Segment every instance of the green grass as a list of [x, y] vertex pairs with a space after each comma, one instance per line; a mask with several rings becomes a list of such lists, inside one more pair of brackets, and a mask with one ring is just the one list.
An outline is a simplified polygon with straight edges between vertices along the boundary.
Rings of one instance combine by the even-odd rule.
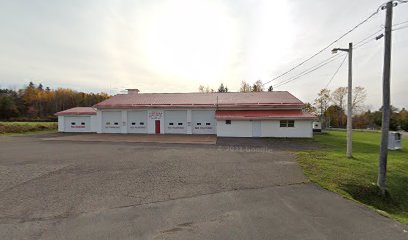
[[[340, 194], [347, 198], [355, 200], [378, 210], [382, 213], [408, 225], [408, 152], [406, 146], [401, 150], [393, 151], [389, 151], [387, 170], [387, 192], [386, 196], [382, 196], [375, 184], [377, 179], [380, 134], [375, 132], [353, 132], [353, 158], [349, 160], [346, 156], [346, 132], [340, 131], [331, 131], [326, 134], [314, 136], [314, 140], [320, 147], [316, 150], [297, 152], [299, 163], [310, 180], [329, 190]], [[403, 141], [408, 141], [406, 137]]]
[[0, 122], [0, 135], [6, 135], [25, 134], [29, 134], [41, 132], [41, 133], [50, 132], [55, 132], [57, 129], [57, 123], [53, 122]]

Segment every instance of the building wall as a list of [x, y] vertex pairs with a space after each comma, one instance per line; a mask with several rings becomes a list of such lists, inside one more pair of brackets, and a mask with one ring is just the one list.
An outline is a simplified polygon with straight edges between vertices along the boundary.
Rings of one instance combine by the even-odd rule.
[[279, 137], [302, 138], [309, 138], [313, 137], [312, 121], [308, 120], [295, 120], [295, 122], [294, 127], [280, 127], [280, 122], [281, 121], [278, 120], [274, 121], [262, 121], [261, 124], [262, 133], [262, 137]]
[[58, 116], [58, 132], [64, 132], [64, 127], [65, 123], [64, 120], [64, 116]]
[[217, 121], [217, 136], [226, 137], [252, 137], [252, 122], [250, 121], [236, 121], [232, 120], [230, 124], [226, 124], [226, 123], [225, 119], [221, 121]]
[[[275, 137], [306, 138], [310, 138], [313, 136], [312, 127], [312, 121], [300, 120], [295, 120], [295, 127], [280, 127], [280, 120], [261, 120], [261, 137]], [[253, 121], [247, 120], [246, 121], [232, 120], [230, 124], [226, 124], [225, 120], [221, 121], [217, 121], [217, 136], [224, 137], [253, 137], [255, 133], [253, 132], [256, 128], [252, 127], [254, 123], [255, 125], [257, 121]]]

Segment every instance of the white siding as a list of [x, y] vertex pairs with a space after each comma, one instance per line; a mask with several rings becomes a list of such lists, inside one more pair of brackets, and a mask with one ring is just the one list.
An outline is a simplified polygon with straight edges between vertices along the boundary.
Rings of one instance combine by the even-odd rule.
[[274, 121], [262, 121], [262, 137], [278, 137], [301, 138], [310, 138], [313, 136], [312, 125], [312, 121], [304, 120], [295, 120], [294, 127], [280, 127], [280, 123], [279, 119]]
[[252, 125], [251, 121], [237, 121], [233, 120], [232, 119], [231, 124], [226, 124], [225, 120], [221, 121], [217, 121], [217, 136], [224, 137], [252, 137]]
[[[278, 137], [301, 138], [310, 138], [313, 136], [312, 127], [312, 121], [300, 120], [295, 120], [295, 127], [280, 127], [280, 120], [261, 120], [261, 137]], [[217, 121], [217, 136], [224, 137], [250, 137], [254, 136], [254, 130], [258, 132], [258, 129], [253, 127], [253, 122], [248, 120], [249, 121], [244, 121], [232, 120], [230, 124], [226, 124], [225, 120], [221, 121]], [[255, 133], [256, 136], [260, 134]]]
[[64, 132], [64, 127], [65, 123], [64, 120], [64, 116], [58, 116], [58, 131], [60, 132]]
[[95, 115], [91, 115], [90, 118], [90, 132], [97, 132], [97, 116]]

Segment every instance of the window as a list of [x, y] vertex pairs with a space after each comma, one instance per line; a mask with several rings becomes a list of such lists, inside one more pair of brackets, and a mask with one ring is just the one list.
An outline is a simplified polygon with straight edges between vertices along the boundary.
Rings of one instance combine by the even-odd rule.
[[76, 125], [76, 123], [75, 122], [71, 122], [71, 125]]
[[211, 123], [206, 123], [207, 126], [211, 125]]
[[118, 125], [118, 122], [115, 122], [114, 125]]
[[81, 125], [85, 125], [85, 122], [81, 122]]
[[198, 126], [202, 124], [201, 123], [197, 123]]
[[106, 122], [106, 125], [110, 125], [110, 122]]
[[294, 122], [296, 121], [292, 120], [281, 120], [280, 123], [280, 127], [294, 127]]
[[173, 123], [169, 123], [170, 126], [171, 124], [171, 126], [175, 124]]
[[141, 122], [138, 124], [143, 125], [144, 125], [144, 122]]
[[134, 122], [132, 122], [131, 125], [136, 125], [136, 123]]
[[294, 127], [294, 120], [288, 120], [288, 127]]
[[225, 124], [231, 124], [231, 120], [227, 120], [226, 119]]
[[183, 125], [183, 123], [178, 123], [179, 126]]

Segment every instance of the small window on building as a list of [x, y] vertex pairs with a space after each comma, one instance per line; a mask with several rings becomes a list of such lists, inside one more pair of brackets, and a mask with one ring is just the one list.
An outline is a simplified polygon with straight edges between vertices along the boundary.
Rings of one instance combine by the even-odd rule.
[[118, 122], [115, 122], [114, 125], [118, 125]]
[[85, 122], [81, 122], [81, 125], [85, 125]]
[[225, 124], [231, 124], [231, 120], [227, 120], [226, 119]]
[[144, 125], [144, 122], [141, 122], [138, 124], [143, 125]]
[[293, 120], [288, 120], [288, 127], [294, 127], [294, 125], [295, 121]]
[[76, 125], [76, 123], [75, 122], [71, 122], [71, 125]]
[[198, 126], [202, 124], [201, 123], [197, 123]]
[[175, 124], [173, 123], [169, 123], [170, 126], [171, 124], [171, 126]]
[[132, 122], [131, 125], [136, 125], [136, 123], [134, 122]]
[[280, 120], [280, 127], [287, 127], [287, 120]]
[[106, 125], [110, 125], [111, 123], [110, 122], [106, 122]]
[[211, 123], [206, 123], [207, 126], [211, 125]]
[[183, 125], [183, 123], [178, 123], [179, 126]]

